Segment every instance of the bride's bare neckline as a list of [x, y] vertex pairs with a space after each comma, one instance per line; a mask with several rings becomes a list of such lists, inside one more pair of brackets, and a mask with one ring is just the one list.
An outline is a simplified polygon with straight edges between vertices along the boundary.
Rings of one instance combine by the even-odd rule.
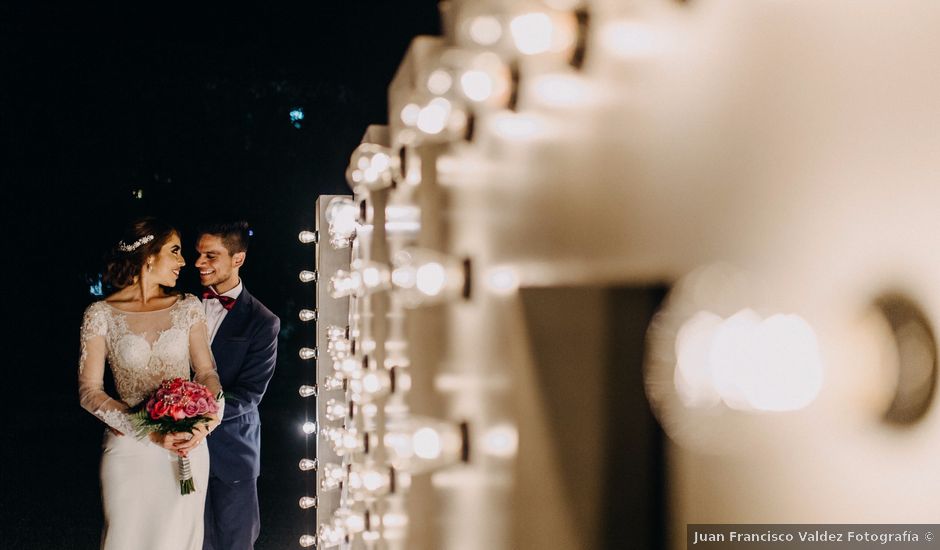
[[168, 298], [175, 297], [176, 299], [168, 306], [155, 309], [148, 309], [136, 311], [134, 310], [124, 309], [115, 305], [115, 303], [121, 304], [122, 303], [130, 303], [128, 302], [120, 301], [114, 302], [107, 300], [103, 300], [107, 305], [112, 308], [123, 313], [151, 313], [165, 311], [172, 308], [182, 300], [183, 296], [179, 295], [176, 296], [168, 295], [162, 298]]

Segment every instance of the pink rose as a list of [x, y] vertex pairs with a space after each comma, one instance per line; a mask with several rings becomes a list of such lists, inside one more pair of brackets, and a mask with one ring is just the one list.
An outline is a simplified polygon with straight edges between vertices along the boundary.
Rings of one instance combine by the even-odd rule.
[[199, 397], [195, 402], [197, 410], [197, 415], [203, 415], [211, 411], [209, 409], [209, 404], [208, 400], [203, 397]]
[[195, 401], [190, 401], [185, 404], [182, 408], [187, 418], [188, 417], [192, 417], [198, 415], [198, 405]]

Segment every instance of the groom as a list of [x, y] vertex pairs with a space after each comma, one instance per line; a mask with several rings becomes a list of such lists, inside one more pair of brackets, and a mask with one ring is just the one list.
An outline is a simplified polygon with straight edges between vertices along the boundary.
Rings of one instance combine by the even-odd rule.
[[225, 396], [224, 419], [207, 440], [210, 453], [210, 475], [205, 507], [205, 527], [204, 550], [251, 550], [260, 532], [260, 519], [256, 481], [260, 471], [260, 418], [257, 407], [275, 370], [279, 319], [246, 290], [238, 273], [246, 258], [249, 230], [246, 221], [201, 226], [197, 233], [198, 258], [195, 264], [205, 290], [203, 297], [211, 346]]

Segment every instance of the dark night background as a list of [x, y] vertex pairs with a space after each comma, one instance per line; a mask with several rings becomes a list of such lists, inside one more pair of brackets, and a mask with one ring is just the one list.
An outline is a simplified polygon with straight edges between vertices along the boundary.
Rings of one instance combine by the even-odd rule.
[[[78, 406], [76, 383], [79, 325], [84, 307], [94, 299], [88, 286], [101, 269], [101, 258], [125, 221], [144, 213], [166, 218], [180, 226], [188, 263], [179, 286], [197, 293], [192, 229], [200, 220], [220, 215], [247, 218], [255, 233], [243, 276], [246, 286], [282, 319], [278, 368], [263, 404], [263, 472], [259, 482], [263, 523], [258, 549], [295, 548], [309, 517], [295, 505], [307, 484], [296, 463], [305, 452], [305, 437], [299, 429], [307, 408], [296, 387], [311, 380], [311, 365], [297, 359], [296, 349], [313, 341], [313, 334], [297, 320], [298, 309], [313, 306], [313, 289], [300, 283], [296, 273], [312, 265], [313, 249], [296, 241], [299, 230], [312, 227], [314, 201], [319, 194], [349, 192], [343, 176], [348, 159], [369, 123], [386, 123], [386, 89], [413, 36], [440, 33], [436, 0], [408, 3], [352, 0], [342, 3], [226, 5], [141, 3], [3, 4], [0, 9], [0, 187], [2, 195], [5, 286], [3, 385], [2, 548], [97, 548], [101, 523], [98, 476], [102, 424]], [[299, 129], [291, 122], [290, 111], [303, 109]]]

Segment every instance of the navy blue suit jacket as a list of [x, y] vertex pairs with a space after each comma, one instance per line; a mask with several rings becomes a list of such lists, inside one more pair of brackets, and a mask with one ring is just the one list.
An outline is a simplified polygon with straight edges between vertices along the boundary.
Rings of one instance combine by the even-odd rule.
[[207, 438], [210, 455], [210, 474], [228, 483], [256, 478], [260, 473], [260, 418], [257, 408], [274, 373], [280, 320], [244, 288], [233, 307], [227, 314], [218, 329], [211, 346], [225, 397], [224, 420]]

